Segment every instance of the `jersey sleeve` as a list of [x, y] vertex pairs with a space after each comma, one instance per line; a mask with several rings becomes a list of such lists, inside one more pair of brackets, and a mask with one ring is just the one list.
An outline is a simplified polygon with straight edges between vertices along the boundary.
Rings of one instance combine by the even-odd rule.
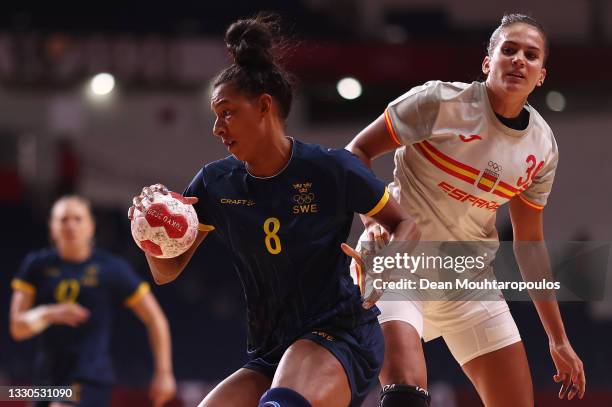
[[136, 303], [144, 295], [150, 291], [150, 287], [148, 283], [142, 280], [128, 263], [120, 259], [115, 259], [113, 266], [112, 281], [112, 288], [116, 298], [126, 306], [130, 306]]
[[528, 205], [536, 209], [543, 209], [547, 203], [547, 201], [551, 191], [558, 163], [558, 151], [556, 143], [553, 137], [553, 145], [550, 154], [541, 170], [537, 172], [528, 188], [519, 195], [519, 198]]
[[439, 81], [431, 81], [419, 86], [415, 87], [389, 104], [384, 113], [387, 129], [391, 138], [399, 145], [410, 145], [421, 141], [431, 136], [431, 131], [437, 118], [440, 106], [440, 102], [445, 84]]
[[214, 230], [215, 228], [210, 215], [210, 211], [206, 210], [208, 199], [204, 176], [204, 168], [201, 168], [184, 191], [182, 196], [189, 197], [198, 197], [198, 202], [193, 205], [198, 216], [199, 224], [199, 230], [206, 232]]
[[29, 253], [24, 260], [21, 265], [19, 270], [11, 282], [11, 289], [25, 292], [36, 296], [36, 288], [39, 282], [39, 276], [38, 269], [36, 265], [36, 253]]
[[383, 182], [377, 178], [373, 172], [368, 168], [354, 155], [346, 150], [340, 150], [340, 158], [345, 178], [345, 189], [347, 208], [348, 211], [363, 214], [369, 216], [374, 216], [383, 208], [389, 199], [390, 195]]

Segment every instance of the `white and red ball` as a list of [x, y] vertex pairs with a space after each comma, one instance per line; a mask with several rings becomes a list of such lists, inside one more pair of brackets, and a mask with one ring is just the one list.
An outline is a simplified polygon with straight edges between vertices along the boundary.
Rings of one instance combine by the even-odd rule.
[[131, 224], [131, 230], [134, 240], [141, 249], [152, 256], [159, 258], [172, 258], [180, 255], [189, 249], [196, 239], [198, 231], [198, 218], [193, 206], [186, 203], [185, 198], [173, 191], [166, 195], [155, 191], [152, 202], [147, 199], [143, 200], [144, 213], [135, 208]]

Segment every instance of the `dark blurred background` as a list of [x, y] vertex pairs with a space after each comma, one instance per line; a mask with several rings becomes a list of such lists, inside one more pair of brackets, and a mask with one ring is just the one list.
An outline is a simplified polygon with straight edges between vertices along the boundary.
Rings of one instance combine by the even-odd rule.
[[[430, 0], [309, 0], [295, 1], [234, 1], [114, 2], [67, 3], [7, 2], [0, 3], [0, 211], [5, 232], [0, 234], [0, 254], [3, 264], [0, 280], [0, 384], [29, 384], [36, 340], [15, 344], [8, 335], [9, 282], [27, 251], [48, 245], [46, 225], [49, 206], [58, 195], [73, 192], [85, 195], [94, 202], [98, 244], [128, 260], [143, 277], [151, 281], [144, 257], [132, 240], [126, 213], [132, 197], [145, 185], [161, 182], [181, 192], [202, 164], [228, 155], [224, 147], [211, 133], [213, 119], [209, 106], [210, 79], [229, 62], [221, 36], [232, 21], [268, 9], [282, 14], [292, 46], [282, 61], [298, 77], [297, 99], [289, 121], [289, 135], [308, 141], [340, 148], [383, 111], [387, 103], [414, 86], [433, 79], [469, 82], [482, 79], [480, 68], [488, 39], [504, 12], [528, 12], [546, 26], [551, 43], [547, 81], [529, 100], [555, 130], [561, 158], [553, 193], [546, 210], [546, 239], [612, 241], [612, 194], [609, 187], [612, 170], [612, 79], [612, 2], [604, 0], [542, 1]], [[152, 288], [171, 322], [180, 404], [195, 405], [212, 386], [244, 364], [245, 318], [242, 289], [229, 260], [231, 255], [213, 238], [208, 238], [184, 274], [171, 285]], [[588, 391], [582, 406], [612, 405], [612, 300], [596, 302], [561, 303], [568, 334], [586, 366]], [[113, 346], [119, 380], [113, 405], [146, 405], [146, 390], [152, 366], [144, 327], [127, 311], [117, 315]], [[555, 398], [554, 369], [543, 330], [531, 303], [510, 304], [527, 349], [539, 406], [566, 405]], [[425, 345], [434, 406], [480, 406], [472, 388], [440, 339]], [[391, 180], [393, 160], [389, 155], [374, 164], [380, 179]], [[507, 211], [500, 210], [498, 221], [501, 236], [510, 240]], [[351, 238], [353, 243], [361, 228], [356, 222]]]

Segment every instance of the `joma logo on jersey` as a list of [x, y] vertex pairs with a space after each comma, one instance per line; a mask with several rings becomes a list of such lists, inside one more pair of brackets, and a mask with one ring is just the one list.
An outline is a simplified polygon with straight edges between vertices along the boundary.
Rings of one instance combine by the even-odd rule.
[[252, 206], [255, 205], [255, 202], [249, 199], [239, 199], [221, 198], [220, 201], [221, 204], [240, 205]]
[[459, 137], [463, 142], [470, 142], [476, 140], [482, 140], [482, 137], [478, 135], [473, 135], [467, 136], [460, 134]]
[[318, 213], [318, 206], [316, 202], [314, 202], [316, 198], [314, 193], [310, 192], [310, 188], [312, 187], [312, 183], [308, 182], [303, 183], [299, 183], [293, 184], [293, 189], [299, 193], [294, 195], [292, 199], [296, 204], [292, 208], [293, 214], [312, 213]]
[[455, 187], [443, 181], [438, 184], [439, 188], [440, 187], [447, 193], [449, 197], [462, 202], [466, 202], [470, 203], [474, 206], [488, 210], [495, 211], [499, 208], [500, 204], [494, 201], [490, 201], [482, 199], [470, 194]]

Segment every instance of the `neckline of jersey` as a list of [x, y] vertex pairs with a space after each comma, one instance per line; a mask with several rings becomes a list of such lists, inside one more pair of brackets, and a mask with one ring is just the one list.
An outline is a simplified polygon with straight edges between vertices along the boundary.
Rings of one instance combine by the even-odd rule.
[[82, 261], [74, 261], [65, 259], [61, 257], [61, 255], [56, 247], [51, 248], [55, 253], [56, 256], [64, 263], [68, 265], [75, 266], [82, 266], [88, 263], [90, 263], [96, 252], [96, 248], [92, 248], [90, 255], [88, 258]]
[[264, 177], [256, 176], [250, 173], [247, 167], [245, 162], [243, 162], [243, 165], [246, 172], [249, 176], [254, 178], [257, 179], [266, 180], [274, 178], [282, 174], [289, 166], [292, 161], [295, 152], [296, 144], [296, 143], [293, 137], [287, 136], [287, 137], [291, 142], [292, 143], [291, 150], [291, 154], [288, 161], [287, 162], [284, 167], [277, 172], [277, 173], [270, 176]]
[[486, 84], [484, 82], [480, 82], [480, 91], [482, 92], [485, 103], [488, 116], [495, 126], [505, 134], [514, 137], [520, 137], [524, 135], [531, 129], [534, 118], [534, 110], [531, 105], [527, 101], [523, 107], [529, 112], [529, 120], [528, 124], [526, 128], [521, 130], [512, 129], [501, 122], [497, 117], [491, 106], [490, 102], [486, 88]]

